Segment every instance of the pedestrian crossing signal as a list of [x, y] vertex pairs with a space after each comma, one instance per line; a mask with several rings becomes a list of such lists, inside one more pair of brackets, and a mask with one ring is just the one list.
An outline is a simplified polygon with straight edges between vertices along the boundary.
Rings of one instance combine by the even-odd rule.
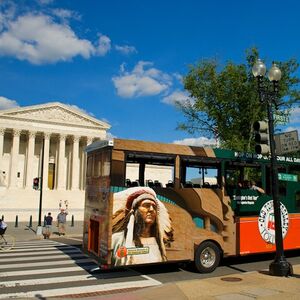
[[39, 178], [37, 177], [33, 179], [33, 189], [38, 190], [39, 188]]

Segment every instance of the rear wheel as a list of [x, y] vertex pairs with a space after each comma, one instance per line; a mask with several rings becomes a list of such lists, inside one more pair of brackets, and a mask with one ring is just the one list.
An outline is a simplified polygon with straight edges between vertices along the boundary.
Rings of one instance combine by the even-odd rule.
[[219, 264], [221, 255], [219, 247], [214, 243], [210, 241], [206, 241], [202, 243], [201, 243], [198, 247], [195, 254], [195, 265], [197, 269], [200, 273], [209, 273], [214, 271]]

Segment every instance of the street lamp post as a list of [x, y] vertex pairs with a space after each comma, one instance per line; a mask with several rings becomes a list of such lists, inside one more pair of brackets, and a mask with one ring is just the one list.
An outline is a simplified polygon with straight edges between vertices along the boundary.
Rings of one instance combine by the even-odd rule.
[[273, 90], [270, 90], [264, 86], [263, 79], [266, 72], [266, 65], [258, 58], [252, 69], [253, 76], [257, 78], [258, 84], [258, 90], [260, 102], [265, 104], [267, 107], [267, 111], [269, 136], [271, 163], [271, 186], [273, 201], [275, 224], [275, 232], [276, 254], [274, 261], [269, 266], [269, 271], [271, 275], [278, 276], [287, 276], [292, 275], [293, 271], [292, 266], [285, 258], [284, 253], [282, 231], [281, 213], [278, 189], [278, 173], [277, 160], [275, 148], [274, 131], [274, 119], [273, 110], [278, 108], [278, 104], [277, 100], [278, 96], [278, 82], [281, 78], [281, 71], [274, 63], [268, 73], [268, 77], [273, 85]]

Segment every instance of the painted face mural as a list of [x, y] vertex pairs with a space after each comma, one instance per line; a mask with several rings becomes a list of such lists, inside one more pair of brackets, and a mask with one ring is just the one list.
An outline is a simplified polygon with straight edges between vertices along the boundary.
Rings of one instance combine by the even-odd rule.
[[158, 199], [154, 190], [148, 187], [133, 187], [114, 194], [114, 201], [112, 235], [112, 244], [113, 252], [112, 263], [115, 265], [126, 265], [144, 263], [161, 262], [167, 260], [165, 245], [166, 241], [171, 241], [173, 229], [172, 229], [168, 211], [163, 203]]

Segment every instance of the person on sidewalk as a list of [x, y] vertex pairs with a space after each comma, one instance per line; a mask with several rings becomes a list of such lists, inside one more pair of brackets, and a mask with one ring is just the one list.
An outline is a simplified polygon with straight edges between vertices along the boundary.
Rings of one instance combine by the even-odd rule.
[[66, 231], [65, 224], [66, 226], [66, 216], [68, 215], [68, 211], [64, 209], [61, 209], [60, 213], [57, 216], [57, 224], [58, 228], [59, 236], [61, 235], [65, 235]]
[[52, 223], [53, 219], [51, 215], [51, 212], [49, 212], [47, 216], [46, 218], [45, 216], [45, 226], [44, 239], [49, 239], [52, 231]]
[[3, 235], [5, 232], [7, 228], [7, 224], [1, 219], [0, 220], [0, 235]]

